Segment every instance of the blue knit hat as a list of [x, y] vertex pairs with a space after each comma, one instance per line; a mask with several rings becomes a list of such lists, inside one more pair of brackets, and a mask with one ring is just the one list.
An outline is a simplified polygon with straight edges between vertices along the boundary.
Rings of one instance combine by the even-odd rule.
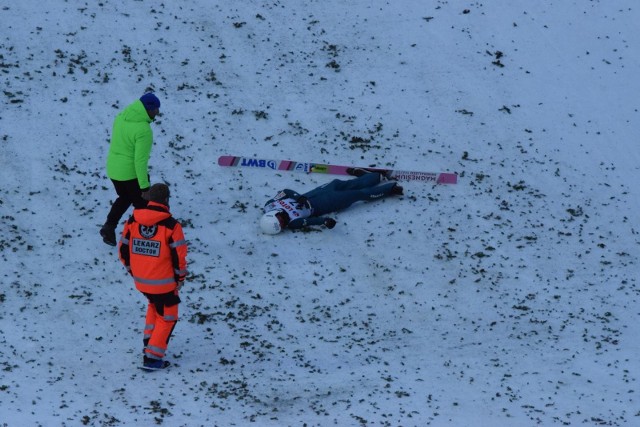
[[153, 111], [160, 108], [160, 102], [159, 100], [153, 93], [149, 92], [140, 97], [140, 101], [142, 102], [144, 106], [147, 111]]

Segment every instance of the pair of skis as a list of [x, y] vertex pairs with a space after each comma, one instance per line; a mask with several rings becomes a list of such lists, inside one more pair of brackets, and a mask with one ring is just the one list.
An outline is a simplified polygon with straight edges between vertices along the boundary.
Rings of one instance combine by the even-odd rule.
[[362, 169], [383, 174], [389, 179], [400, 181], [416, 181], [437, 184], [457, 184], [457, 174], [446, 172], [435, 172], [407, 171], [392, 169], [349, 166], [342, 166], [331, 164], [292, 161], [290, 160], [275, 160], [259, 158], [251, 158], [225, 155], [218, 158], [218, 165], [224, 167], [244, 167], [260, 169], [267, 169], [279, 171], [288, 171], [310, 173], [320, 173], [338, 175], [354, 175], [354, 169]]

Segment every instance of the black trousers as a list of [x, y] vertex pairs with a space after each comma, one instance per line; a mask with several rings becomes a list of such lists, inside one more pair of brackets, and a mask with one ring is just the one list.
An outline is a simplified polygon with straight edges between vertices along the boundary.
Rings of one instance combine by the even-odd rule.
[[132, 204], [135, 208], [143, 208], [147, 206], [147, 201], [142, 198], [142, 191], [139, 186], [138, 180], [136, 179], [124, 181], [118, 181], [111, 179], [118, 196], [112, 205], [105, 224], [107, 224], [115, 228], [123, 216]]

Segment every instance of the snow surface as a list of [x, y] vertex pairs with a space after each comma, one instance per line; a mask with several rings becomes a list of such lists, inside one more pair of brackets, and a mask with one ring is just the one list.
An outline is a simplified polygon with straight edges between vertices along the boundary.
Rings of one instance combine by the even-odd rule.
[[[4, 426], [247, 426], [427, 426], [640, 425], [639, 376], [640, 331], [638, 271], [640, 35], [637, 0], [494, 0], [485, 2], [324, 0], [274, 1], [0, 1], [0, 141], [1, 167], [0, 424]], [[171, 184], [173, 214], [183, 222], [190, 245], [190, 275], [181, 306], [181, 318], [169, 347], [170, 371], [149, 373], [139, 370], [144, 303], [111, 248], [97, 235], [115, 195], [104, 168], [112, 120], [118, 111], [151, 88], [162, 100], [162, 116], [154, 125], [151, 179]], [[224, 154], [459, 173], [458, 185], [405, 184], [406, 196], [357, 206], [336, 215], [336, 229], [261, 236], [257, 226], [261, 205], [283, 187], [305, 192], [333, 177], [217, 167], [216, 158]]]

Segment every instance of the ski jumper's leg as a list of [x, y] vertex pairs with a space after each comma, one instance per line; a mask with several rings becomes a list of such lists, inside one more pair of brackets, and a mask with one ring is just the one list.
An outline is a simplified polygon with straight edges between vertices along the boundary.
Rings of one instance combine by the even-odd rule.
[[[379, 174], [367, 174], [355, 180], [347, 181], [339, 181], [338, 187], [343, 188], [343, 184], [360, 180], [360, 178], [368, 178], [355, 184], [357, 189], [347, 189], [319, 192], [309, 199], [313, 209], [313, 216], [322, 216], [332, 212], [336, 212], [347, 208], [357, 201], [366, 201], [380, 199], [391, 195], [391, 189], [397, 184], [391, 181], [376, 185], [380, 178]], [[371, 183], [377, 180], [377, 182]]]
[[319, 195], [324, 195], [333, 192], [348, 190], [355, 190], [375, 186], [381, 181], [381, 175], [378, 173], [369, 173], [360, 177], [349, 180], [345, 180], [335, 179], [308, 192], [303, 194], [307, 199], [311, 199]]
[[357, 190], [375, 186], [381, 182], [381, 175], [378, 173], [368, 173], [354, 179], [341, 181], [342, 180], [335, 180], [338, 181], [334, 186], [335, 191], [353, 190]]
[[324, 194], [328, 192], [336, 191], [336, 186], [339, 186], [343, 181], [335, 179], [327, 183], [320, 186], [302, 195], [308, 199], [310, 199], [320, 194]]

